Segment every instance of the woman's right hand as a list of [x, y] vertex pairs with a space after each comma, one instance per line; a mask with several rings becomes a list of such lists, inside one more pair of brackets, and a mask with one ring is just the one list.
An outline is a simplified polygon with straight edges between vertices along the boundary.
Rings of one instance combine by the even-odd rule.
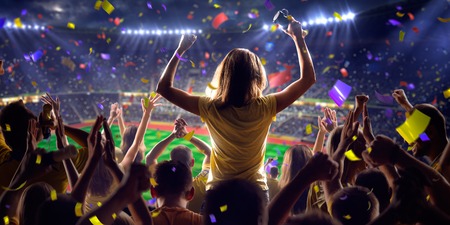
[[302, 29], [302, 26], [300, 22], [296, 20], [292, 17], [291, 17], [292, 19], [288, 27], [284, 32], [293, 38], [293, 39], [298, 38], [303, 38], [306, 36], [307, 32]]

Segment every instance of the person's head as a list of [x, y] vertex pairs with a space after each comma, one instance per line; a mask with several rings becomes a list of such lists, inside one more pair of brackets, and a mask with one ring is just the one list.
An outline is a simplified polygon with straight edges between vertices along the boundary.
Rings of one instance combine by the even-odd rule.
[[225, 180], [220, 182], [207, 192], [205, 197], [204, 222], [205, 225], [227, 225], [231, 224], [236, 225], [263, 225], [267, 224], [267, 214], [262, 189], [256, 184], [246, 180], [238, 179], [231, 179], [229, 180]]
[[193, 197], [194, 191], [192, 184], [192, 174], [190, 168], [183, 164], [179, 162], [175, 161], [164, 161], [157, 164], [153, 178], [156, 180], [157, 185], [151, 187], [151, 193], [153, 197], [165, 199], [177, 199], [190, 201]]
[[371, 168], [373, 169], [367, 169], [358, 174], [357, 179], [356, 177], [355, 185], [365, 187], [373, 192], [377, 199], [379, 203], [379, 211], [382, 212], [387, 208], [390, 203], [390, 197], [391, 193], [389, 185], [387, 180], [384, 174], [380, 170]]
[[334, 219], [328, 214], [322, 211], [318, 210], [312, 210], [305, 213], [287, 218], [288, 219], [284, 225], [342, 225], [339, 221]]
[[176, 147], [172, 149], [172, 150], [170, 153], [170, 158], [171, 160], [179, 162], [185, 165], [190, 168], [192, 168], [194, 165], [194, 158], [191, 150], [187, 147], [183, 145], [180, 145]]
[[60, 224], [69, 225], [75, 225], [79, 218], [75, 212], [75, 207], [77, 203], [73, 198], [67, 195], [63, 194], [58, 194], [56, 200], [52, 200], [48, 198], [41, 204], [37, 212], [37, 216], [36, 225], [62, 225]]
[[279, 170], [278, 167], [274, 166], [272, 168], [271, 166], [269, 173], [271, 178], [275, 179], [277, 178], [279, 174]]
[[306, 164], [308, 160], [312, 157], [312, 152], [307, 146], [303, 145], [294, 145], [287, 149], [284, 155], [280, 180], [279, 184], [281, 188], [282, 187], [286, 186], [295, 176]]
[[[4, 138], [6, 143], [12, 150], [12, 157], [17, 160], [21, 160], [25, 153], [27, 142], [27, 137], [29, 120], [32, 119], [37, 121], [37, 117], [27, 108], [25, 106], [22, 100], [20, 100], [11, 103], [4, 107], [0, 112], [0, 124]], [[42, 138], [42, 134], [43, 133], [39, 132], [36, 138], [39, 142]]]
[[[125, 130], [123, 134], [122, 141], [120, 149], [122, 150], [124, 157], [133, 143], [137, 132], [138, 127], [137, 127], [133, 125], [132, 126], [128, 126]], [[143, 152], [140, 150], [139, 150], [134, 161], [135, 163], [139, 163], [143, 160], [144, 156], [144, 152]]]
[[371, 191], [364, 187], [358, 186], [348, 187], [341, 189], [333, 195], [331, 199], [331, 203], [329, 207], [329, 211], [333, 218], [337, 219], [344, 225], [357, 225], [366, 224], [371, 221], [379, 215], [379, 204], [375, 196]]
[[[419, 138], [416, 142], [412, 150], [415, 157], [428, 156], [431, 154], [437, 155], [441, 153], [445, 147], [439, 148], [434, 147], [437, 145], [445, 146], [447, 142], [446, 123], [445, 117], [443, 115], [437, 108], [430, 104], [418, 104], [414, 106], [414, 110], [418, 110], [422, 113], [430, 117], [430, 121], [424, 133], [429, 137], [429, 141], [424, 141]], [[432, 151], [437, 151], [433, 154]]]
[[36, 220], [37, 215], [37, 211], [41, 203], [45, 201], [49, 197], [51, 192], [54, 189], [48, 184], [43, 182], [39, 182], [31, 185], [26, 188], [22, 194], [19, 203], [19, 220], [22, 225], [34, 225]]
[[[344, 163], [344, 168], [342, 176], [341, 181], [346, 184], [348, 183], [353, 184], [357, 174], [361, 171], [365, 170], [366, 166], [365, 162], [363, 160], [357, 161], [351, 161], [345, 158]], [[343, 127], [342, 125], [337, 127], [330, 132], [326, 145], [327, 154], [332, 155], [337, 149], [340, 142]], [[356, 156], [362, 159], [362, 152], [366, 150], [366, 144], [365, 140], [361, 131], [358, 131], [357, 139], [349, 146], [348, 150], [352, 150]]]
[[235, 48], [229, 52], [218, 66], [214, 75], [213, 83], [218, 84], [215, 96], [212, 98], [219, 100], [219, 103], [223, 106], [233, 106], [240, 107], [250, 103], [258, 97], [262, 96], [262, 92], [266, 86], [266, 76], [264, 68], [258, 56], [247, 49], [239, 48]]

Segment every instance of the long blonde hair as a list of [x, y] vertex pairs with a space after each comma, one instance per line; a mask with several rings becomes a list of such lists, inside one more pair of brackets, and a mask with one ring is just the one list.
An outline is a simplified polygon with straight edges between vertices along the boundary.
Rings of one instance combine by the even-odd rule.
[[307, 146], [303, 145], [293, 145], [285, 152], [281, 171], [281, 175], [279, 185], [281, 188], [287, 185], [296, 175], [306, 164], [308, 160], [312, 157], [312, 152]]
[[216, 99], [219, 106], [224, 107], [231, 106], [240, 107], [249, 104], [257, 98], [262, 96], [262, 92], [266, 86], [267, 81], [264, 67], [262, 65], [261, 61], [257, 55], [247, 49], [239, 48], [235, 48], [228, 53], [216, 69], [212, 83], [218, 87], [212, 99]]

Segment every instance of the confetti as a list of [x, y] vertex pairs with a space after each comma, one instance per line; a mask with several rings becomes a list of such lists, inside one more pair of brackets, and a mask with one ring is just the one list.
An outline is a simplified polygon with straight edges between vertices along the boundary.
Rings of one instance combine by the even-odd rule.
[[249, 27], [244, 31], [241, 33], [246, 33], [247, 32], [251, 29], [252, 25], [253, 24], [249, 24]]
[[172, 171], [175, 172], [176, 172], [176, 168], [174, 167], [172, 167]]
[[107, 13], [110, 14], [114, 11], [115, 7], [107, 0], [103, 0], [102, 5], [103, 10]]
[[153, 91], [150, 93], [150, 95], [153, 99], [157, 94]]
[[450, 18], [443, 18], [439, 17], [437, 18], [440, 22], [445, 23], [446, 23], [450, 22]]
[[339, 199], [343, 201], [347, 200], [348, 198], [348, 196], [346, 195], [344, 195], [339, 198]]
[[430, 140], [426, 133], [425, 132], [421, 134], [420, 133], [419, 138], [423, 141], [430, 141]]
[[152, 211], [151, 216], [153, 217], [157, 217], [160, 213], [162, 211], [158, 210], [154, 210], [156, 211]]
[[335, 12], [334, 11], [333, 16], [339, 20], [340, 21], [342, 21], [343, 20], [341, 15], [337, 12]]
[[400, 29], [399, 36], [399, 41], [402, 42], [403, 42], [405, 36], [405, 32], [401, 30]]
[[214, 4], [213, 7], [216, 8], [220, 8], [222, 7], [218, 4]]
[[317, 193], [321, 190], [320, 189], [318, 185], [314, 185], [313, 188], [316, 194]]
[[346, 219], [346, 220], [350, 220], [352, 217], [350, 215], [346, 215], [342, 217]]
[[9, 217], [8, 216], [4, 216], [3, 219], [5, 225], [9, 225]]
[[100, 54], [102, 59], [105, 60], [110, 60], [110, 54], [102, 53]]
[[195, 63], [191, 60], [190, 59], [191, 65], [194, 69], [195, 67]]
[[390, 95], [383, 95], [376, 91], [375, 90], [375, 95], [376, 99], [382, 103], [392, 105], [394, 101], [394, 98]]
[[167, 10], [167, 9], [166, 5], [162, 4], [161, 5], [166, 12]]
[[147, 6], [149, 9], [153, 9], [152, 6], [153, 5], [149, 2], [147, 2]]
[[214, 29], [218, 29], [220, 25], [227, 21], [228, 20], [228, 16], [223, 12], [222, 12], [215, 16], [215, 17], [212, 22], [212, 25]]
[[14, 21], [15, 26], [19, 28], [22, 28], [23, 26], [23, 25], [20, 18], [15, 18]]
[[351, 91], [352, 87], [339, 80], [337, 80], [337, 81], [333, 87], [328, 93], [331, 99], [340, 107], [341, 107], [343, 103], [344, 103]]
[[141, 77], [141, 82], [146, 84], [150, 81], [148, 79], [142, 78]]
[[409, 13], [407, 14], [409, 18], [411, 21], [415, 19], [414, 15], [411, 13]]
[[83, 214], [82, 210], [83, 204], [79, 202], [77, 202], [75, 206], [75, 214], [77, 217], [81, 217]]
[[215, 217], [214, 214], [210, 214], [209, 216], [212, 223], [216, 223], [217, 222]]
[[274, 9], [275, 7], [270, 0], [265, 0], [264, 4], [266, 8], [266, 9], [270, 11]]
[[305, 130], [305, 134], [308, 135], [312, 134], [312, 125], [311, 124], [307, 124]]
[[149, 98], [145, 97], [144, 98], [144, 108], [148, 108], [149, 100]]
[[186, 62], [189, 60], [185, 58], [183, 58], [177, 53], [176, 52], [176, 57], [181, 61]]
[[345, 78], [348, 77], [348, 72], [345, 68], [341, 68], [340, 71], [341, 75]]
[[356, 135], [352, 137], [352, 140], [355, 141], [357, 140], [357, 136]]
[[91, 55], [93, 51], [93, 48], [89, 48], [89, 55]]
[[367, 150], [368, 153], [370, 154], [372, 150], [372, 148], [370, 147], [368, 147]]
[[97, 107], [102, 110], [104, 110], [104, 106], [100, 103], [97, 103]]
[[117, 218], [117, 214], [115, 213], [114, 214], [113, 212], [112, 217], [114, 220]]
[[418, 110], [417, 109], [412, 112], [412, 113], [406, 120], [403, 124], [396, 128], [397, 132], [410, 144], [414, 142], [426, 129], [430, 121], [430, 117], [424, 114]]
[[12, 131], [11, 130], [11, 128], [9, 124], [5, 124], [5, 130], [8, 132]]
[[419, 29], [416, 27], [414, 27], [412, 28], [413, 32], [418, 33], [419, 33]]
[[363, 160], [357, 156], [356, 155], [353, 151], [354, 150], [349, 150], [345, 152], [345, 154], [346, 158], [350, 160], [351, 161], [358, 161]]
[[103, 225], [103, 223], [101, 223], [101, 222], [98, 218], [97, 216], [93, 216], [89, 218], [89, 221], [94, 225]]
[[57, 200], [57, 195], [56, 190], [52, 190], [50, 194], [51, 200], [53, 201]]
[[36, 157], [36, 159], [35, 163], [39, 165], [40, 163], [41, 165], [42, 156], [38, 154]]
[[67, 24], [67, 28], [71, 29], [75, 29], [75, 24], [71, 22], [68, 22]]
[[401, 18], [402, 17], [406, 14], [404, 13], [398, 12], [397, 11], [396, 16]]
[[2, 29], [3, 28], [6, 21], [6, 18], [4, 17], [2, 18], [0, 18], [0, 29]]
[[443, 94], [445, 98], [450, 98], [450, 88], [446, 89], [448, 90], [443, 91]]
[[184, 139], [188, 141], [190, 141], [192, 138], [195, 132], [194, 130], [186, 134], [183, 138]]
[[1, 186], [1, 188], [7, 191], [15, 191], [19, 190], [25, 186], [27, 182], [26, 180], [25, 182], [20, 185], [16, 188], [15, 189], [7, 187]]
[[155, 179], [154, 178], [150, 178], [150, 182], [153, 187], [156, 187], [158, 185]]
[[37, 62], [43, 55], [43, 52], [41, 50], [38, 50], [32, 54], [31, 56], [30, 54], [30, 58], [33, 62]]
[[99, 10], [100, 10], [100, 8], [102, 5], [102, 1], [101, 0], [97, 0], [94, 6], [94, 9]]
[[227, 205], [222, 205], [224, 206], [220, 206], [220, 211], [223, 212], [227, 211]]
[[156, 203], [157, 199], [156, 198], [152, 198], [152, 199], [148, 201], [150, 205], [154, 205]]
[[396, 26], [401, 26], [402, 25], [401, 22], [398, 21], [394, 19], [389, 19], [388, 21], [391, 25]]

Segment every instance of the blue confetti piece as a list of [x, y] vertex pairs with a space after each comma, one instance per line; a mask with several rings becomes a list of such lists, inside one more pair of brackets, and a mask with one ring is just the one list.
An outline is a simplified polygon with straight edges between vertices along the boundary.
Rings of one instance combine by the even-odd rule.
[[30, 56], [33, 61], [35, 62], [37, 61], [43, 56], [43, 52], [40, 50], [38, 50], [35, 52]]
[[0, 18], [0, 28], [1, 30], [4, 26], [6, 19], [7, 18]]
[[27, 14], [27, 10], [25, 9], [24, 8], [21, 12], [21, 16], [25, 16]]
[[419, 135], [420, 139], [423, 141], [430, 141], [430, 140], [426, 133], [423, 133]]
[[104, 108], [104, 107], [101, 103], [97, 103], [97, 107], [101, 109], [102, 111]]
[[212, 223], [216, 223], [217, 222], [215, 217], [214, 214], [210, 214], [209, 216]]

